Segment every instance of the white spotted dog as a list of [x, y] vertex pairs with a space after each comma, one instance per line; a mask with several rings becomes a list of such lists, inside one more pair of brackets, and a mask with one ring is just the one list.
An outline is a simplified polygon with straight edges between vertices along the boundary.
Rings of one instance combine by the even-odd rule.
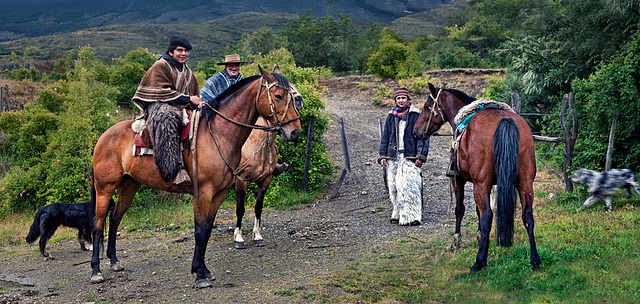
[[588, 189], [587, 190], [591, 195], [579, 210], [581, 211], [592, 205], [600, 199], [605, 201], [607, 208], [607, 212], [611, 212], [612, 208], [612, 202], [611, 195], [622, 188], [627, 188], [626, 196], [628, 199], [631, 195], [631, 186], [640, 197], [640, 189], [637, 178], [631, 170], [627, 169], [615, 169], [600, 173], [600, 172], [584, 169], [579, 169], [573, 173], [572, 182], [585, 185]]

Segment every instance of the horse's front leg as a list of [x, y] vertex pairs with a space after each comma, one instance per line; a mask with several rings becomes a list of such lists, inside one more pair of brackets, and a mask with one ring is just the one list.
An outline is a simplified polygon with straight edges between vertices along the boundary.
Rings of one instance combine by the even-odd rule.
[[201, 195], [194, 201], [194, 216], [195, 224], [194, 233], [195, 241], [194, 256], [192, 262], [192, 266], [191, 273], [196, 273], [196, 286], [199, 288], [212, 287], [211, 281], [216, 280], [206, 266], [204, 260], [206, 249], [211, 233], [216, 214], [219, 208], [226, 196], [226, 189], [220, 191], [213, 196], [207, 192], [212, 193], [201, 187]]
[[461, 178], [456, 177], [452, 177], [451, 181], [453, 184], [453, 188], [456, 200], [455, 212], [456, 222], [455, 226], [454, 239], [452, 244], [450, 248], [451, 251], [455, 251], [460, 248], [461, 236], [461, 223], [465, 212], [464, 199], [464, 188], [466, 181]]
[[527, 231], [528, 236], [530, 245], [530, 260], [532, 264], [534, 270], [540, 269], [541, 259], [538, 253], [534, 234], [534, 230], [533, 203], [533, 193], [530, 188], [530, 191], [524, 190], [520, 190], [520, 198], [522, 206], [522, 220], [525, 227]]
[[244, 207], [246, 193], [249, 183], [247, 182], [241, 181], [238, 179], [235, 186], [236, 198], [235, 200], [236, 204], [236, 225], [233, 236], [234, 240], [234, 248], [239, 249], [245, 249], [247, 248], [244, 240], [242, 236], [242, 223], [243, 217], [245, 213], [245, 205]]
[[490, 197], [491, 185], [485, 185], [477, 183], [479, 184], [474, 184], [474, 199], [476, 203], [476, 206], [479, 217], [479, 232], [480, 236], [478, 252], [475, 264], [470, 268], [471, 272], [476, 272], [487, 266], [488, 250], [490, 242], [489, 240], [491, 228], [493, 220], [493, 213], [490, 207]]

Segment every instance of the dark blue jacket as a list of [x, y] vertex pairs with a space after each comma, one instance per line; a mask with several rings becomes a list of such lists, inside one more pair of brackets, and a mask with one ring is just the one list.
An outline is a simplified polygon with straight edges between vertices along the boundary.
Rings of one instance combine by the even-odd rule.
[[[411, 105], [407, 119], [407, 123], [404, 134], [404, 157], [411, 159], [419, 159], [425, 162], [427, 157], [429, 145], [429, 139], [424, 140], [420, 140], [415, 137], [413, 133], [414, 126], [419, 116], [419, 110]], [[390, 113], [386, 119], [380, 144], [379, 153], [380, 157], [378, 163], [382, 158], [393, 159], [397, 158], [397, 148], [398, 144], [397, 133], [397, 123], [399, 119]]]

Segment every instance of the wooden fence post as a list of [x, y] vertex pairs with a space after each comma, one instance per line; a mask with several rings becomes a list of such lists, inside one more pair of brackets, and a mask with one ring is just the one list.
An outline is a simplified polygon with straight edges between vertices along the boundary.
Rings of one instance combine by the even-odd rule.
[[340, 118], [340, 125], [342, 140], [344, 157], [345, 163], [345, 167], [342, 172], [340, 177], [337, 182], [332, 192], [329, 197], [331, 199], [337, 197], [338, 191], [346, 176], [347, 172], [351, 171], [350, 161], [349, 158], [347, 141], [344, 127], [344, 123], [342, 118]]
[[307, 146], [305, 165], [304, 173], [303, 177], [302, 188], [303, 193], [306, 193], [308, 184], [310, 164], [310, 159], [312, 150], [313, 130], [315, 116], [311, 116], [308, 129]]
[[511, 95], [512, 109], [518, 114], [522, 113], [521, 112], [521, 108], [520, 97], [518, 92], [512, 92]]
[[5, 87], [0, 86], [0, 112], [5, 112], [9, 111], [9, 97], [8, 93], [9, 89], [8, 90], [8, 85], [3, 86]]
[[606, 156], [605, 171], [609, 171], [611, 168], [611, 163], [612, 153], [614, 142], [615, 132], [617, 124], [618, 112], [618, 108], [616, 108], [613, 115], [611, 128], [609, 136], [608, 147]]
[[[577, 135], [578, 122], [577, 117], [577, 113], [575, 109], [574, 93], [570, 93], [563, 96], [561, 112], [561, 125], [565, 140], [564, 164], [563, 173], [565, 187], [565, 191], [569, 192], [573, 191], [573, 185], [569, 176], [571, 170], [573, 153], [575, 143]], [[567, 125], [567, 107], [569, 107], [569, 115], [572, 115], [572, 127], [570, 130]]]

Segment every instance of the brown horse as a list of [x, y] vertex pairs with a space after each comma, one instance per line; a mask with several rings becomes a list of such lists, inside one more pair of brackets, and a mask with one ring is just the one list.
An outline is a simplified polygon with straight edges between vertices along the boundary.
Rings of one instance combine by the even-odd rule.
[[[246, 192], [251, 183], [255, 183], [257, 187], [255, 198], [255, 218], [253, 232], [253, 242], [255, 246], [260, 247], [264, 246], [263, 238], [261, 233], [262, 223], [261, 219], [264, 197], [269, 187], [273, 177], [282, 173], [289, 166], [286, 164], [277, 164], [277, 151], [274, 143], [277, 135], [272, 132], [257, 130], [253, 130], [242, 148], [242, 159], [238, 169], [238, 173], [235, 185], [236, 199], [236, 225], [233, 237], [235, 249], [245, 249], [246, 245], [242, 236], [242, 221], [245, 211], [245, 200]], [[255, 124], [265, 126], [266, 122], [261, 116]]]
[[[273, 130], [279, 130], [284, 140], [292, 141], [297, 139], [301, 132], [301, 124], [290, 93], [290, 83], [285, 77], [277, 73], [270, 74], [260, 68], [260, 74], [243, 80], [228, 89], [216, 99], [217, 108], [208, 106], [202, 108], [202, 118], [198, 125], [199, 131], [194, 139], [196, 143], [196, 162], [188, 149], [183, 152], [184, 165], [190, 176], [197, 176], [197, 192], [194, 196], [195, 246], [191, 269], [192, 273], [196, 273], [196, 284], [199, 288], [212, 286], [211, 280], [215, 279], [207, 268], [204, 261], [205, 253], [215, 217], [220, 206], [226, 196], [227, 189], [232, 185], [241, 156], [240, 151], [253, 128], [260, 128], [253, 125], [259, 116], [263, 116], [271, 125], [275, 126]], [[99, 139], [94, 150], [93, 166], [97, 196], [96, 209], [96, 227], [94, 231], [94, 249], [91, 262], [93, 283], [105, 282], [99, 267], [99, 250], [102, 238], [109, 200], [117, 190], [118, 196], [115, 208], [110, 216], [107, 256], [110, 260], [110, 270], [119, 271], [124, 270], [116, 256], [116, 234], [123, 215], [131, 205], [135, 194], [143, 184], [151, 188], [172, 192], [186, 192], [194, 194], [194, 186], [187, 186], [182, 189], [162, 180], [151, 156], [133, 157], [132, 147], [134, 132], [131, 128], [132, 121], [125, 121], [116, 124], [107, 130]], [[193, 175], [195, 163], [197, 175]]]
[[[253, 234], [253, 244], [257, 247], [261, 247], [265, 245], [262, 235], [262, 225], [261, 216], [263, 208], [264, 197], [269, 187], [273, 177], [277, 176], [283, 172], [289, 167], [287, 163], [277, 164], [277, 151], [275, 144], [276, 134], [272, 131], [265, 131], [256, 129], [252, 131], [242, 148], [242, 158], [237, 171], [238, 172], [235, 185], [236, 199], [236, 226], [233, 237], [234, 245], [235, 249], [246, 249], [246, 245], [242, 236], [242, 221], [245, 211], [245, 200], [246, 192], [251, 183], [257, 184], [257, 191], [255, 197], [256, 201], [254, 209], [255, 215]], [[300, 111], [304, 105], [304, 101], [302, 96], [292, 83], [289, 91], [294, 102], [296, 110]], [[269, 124], [264, 118], [260, 117], [255, 125], [266, 126]], [[280, 73], [280, 67], [275, 67], [273, 73]]]
[[[492, 185], [497, 185], [497, 242], [499, 246], [510, 247], [512, 244], [516, 197], [514, 189], [518, 191], [522, 207], [522, 220], [528, 234], [531, 253], [530, 260], [534, 269], [539, 269], [541, 261], [535, 243], [533, 209], [533, 183], [536, 173], [535, 153], [532, 133], [526, 121], [514, 112], [506, 110], [493, 102], [489, 102], [485, 110], [476, 111], [459, 138], [457, 160], [458, 174], [451, 177], [456, 199], [456, 223], [454, 239], [454, 246], [459, 248], [461, 223], [464, 212], [464, 187], [467, 181], [473, 183], [473, 190], [479, 222], [478, 234], [479, 238], [479, 249], [475, 263], [471, 268], [472, 273], [480, 270], [487, 265], [489, 238], [493, 217], [490, 205], [490, 194]], [[447, 89], [438, 90], [429, 82], [430, 94], [414, 127], [414, 134], [420, 137], [427, 137], [434, 133], [446, 122], [450, 123], [452, 130], [456, 130], [457, 120], [464, 117], [456, 117], [460, 110], [475, 99], [457, 90]]]

